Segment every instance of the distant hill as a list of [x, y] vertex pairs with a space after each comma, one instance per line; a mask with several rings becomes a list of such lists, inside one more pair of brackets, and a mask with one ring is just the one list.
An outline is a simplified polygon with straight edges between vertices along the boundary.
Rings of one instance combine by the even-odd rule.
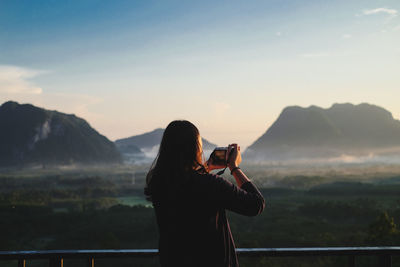
[[353, 155], [365, 155], [371, 153], [389, 152], [396, 148], [400, 148], [400, 121], [394, 119], [390, 112], [380, 107], [364, 103], [357, 105], [347, 104], [334, 104], [331, 108], [325, 109], [315, 106], [304, 108], [296, 106], [291, 106], [284, 109], [278, 118], [267, 131], [246, 150], [245, 155], [251, 159], [274, 160], [280, 160], [304, 158], [336, 157], [344, 154]]
[[[133, 145], [141, 149], [148, 149], [159, 145], [161, 142], [162, 137], [165, 129], [159, 128], [158, 128], [154, 130], [153, 131], [138, 135], [126, 138], [116, 140], [115, 142], [118, 147], [123, 147], [127, 145]], [[217, 146], [203, 138], [202, 139], [203, 145], [203, 149], [205, 150], [209, 150], [213, 149]]]
[[29, 104], [25, 104], [21, 105], [16, 102], [9, 101], [0, 106], [0, 166], [7, 166], [37, 164], [45, 165], [78, 163], [82, 164], [105, 163], [117, 163], [121, 162], [121, 157], [113, 142], [112, 142], [92, 128], [86, 121], [76, 116], [48, 110], [42, 109]]
[[146, 148], [150, 148], [156, 145], [160, 144], [164, 129], [158, 128], [154, 130], [153, 131], [138, 135], [133, 136], [126, 138], [116, 140], [115, 143], [118, 147], [122, 148], [128, 146], [133, 146], [140, 149]]

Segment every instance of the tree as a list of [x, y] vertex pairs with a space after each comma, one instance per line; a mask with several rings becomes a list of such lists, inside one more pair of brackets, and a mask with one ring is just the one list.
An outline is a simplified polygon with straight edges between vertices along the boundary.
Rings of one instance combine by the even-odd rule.
[[374, 222], [370, 224], [368, 234], [367, 242], [373, 245], [394, 245], [399, 236], [399, 231], [394, 221], [394, 218], [389, 216], [386, 211], [381, 213], [378, 217]]

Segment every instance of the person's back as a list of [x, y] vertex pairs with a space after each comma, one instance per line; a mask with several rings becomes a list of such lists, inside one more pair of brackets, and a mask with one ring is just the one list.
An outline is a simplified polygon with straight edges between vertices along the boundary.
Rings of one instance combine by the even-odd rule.
[[224, 179], [215, 175], [198, 173], [193, 171], [185, 178], [183, 183], [175, 188], [163, 188], [162, 192], [153, 194], [153, 201], [159, 227], [160, 241], [159, 247], [162, 266], [236, 266], [236, 260], [235, 248], [225, 213], [225, 209], [230, 209], [241, 214], [251, 216], [259, 214], [263, 210], [264, 204], [262, 196], [250, 182], [242, 185], [247, 191], [240, 189]]
[[[202, 265], [199, 263], [215, 263], [216, 266], [222, 266], [221, 258], [220, 256], [224, 248], [220, 246], [223, 237], [223, 233], [221, 227], [220, 209], [212, 201], [211, 195], [207, 193], [206, 188], [210, 188], [210, 184], [208, 175], [201, 175], [193, 173], [187, 177], [185, 182], [176, 188], [169, 188], [161, 193], [161, 195], [153, 194], [153, 202], [159, 227], [160, 243], [159, 242], [160, 256], [162, 266], [193, 266]], [[214, 266], [213, 264], [201, 266]]]
[[[149, 175], [153, 178], [149, 186], [150, 192], [157, 219], [159, 230], [159, 249], [161, 266], [238, 266], [234, 243], [226, 216], [225, 209], [249, 216], [253, 216], [261, 213], [264, 207], [264, 200], [261, 194], [249, 180], [245, 177], [238, 187], [219, 176], [210, 174], [203, 170], [186, 169], [186, 171], [182, 172], [178, 176], [160, 172], [156, 175]], [[239, 167], [230, 168], [235, 172], [235, 177], [241, 178], [242, 173]]]

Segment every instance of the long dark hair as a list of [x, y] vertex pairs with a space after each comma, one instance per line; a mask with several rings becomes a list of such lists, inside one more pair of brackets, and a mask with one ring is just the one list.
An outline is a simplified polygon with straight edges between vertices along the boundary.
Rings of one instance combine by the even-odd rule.
[[175, 120], [170, 123], [165, 130], [162, 138], [158, 154], [156, 158], [151, 166], [146, 178], [146, 184], [145, 193], [150, 201], [153, 193], [157, 191], [157, 188], [164, 189], [169, 185], [177, 185], [184, 179], [187, 173], [196, 169], [200, 171], [206, 172], [204, 165], [203, 167], [202, 149], [199, 140], [199, 132], [196, 126], [190, 122], [185, 120]]

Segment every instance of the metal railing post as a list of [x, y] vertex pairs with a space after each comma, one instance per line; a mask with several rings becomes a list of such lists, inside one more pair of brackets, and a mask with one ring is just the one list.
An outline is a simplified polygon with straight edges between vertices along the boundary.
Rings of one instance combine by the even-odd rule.
[[89, 257], [87, 260], [87, 267], [94, 267], [94, 257]]
[[26, 267], [26, 260], [24, 259], [19, 259], [18, 262], [18, 267]]

